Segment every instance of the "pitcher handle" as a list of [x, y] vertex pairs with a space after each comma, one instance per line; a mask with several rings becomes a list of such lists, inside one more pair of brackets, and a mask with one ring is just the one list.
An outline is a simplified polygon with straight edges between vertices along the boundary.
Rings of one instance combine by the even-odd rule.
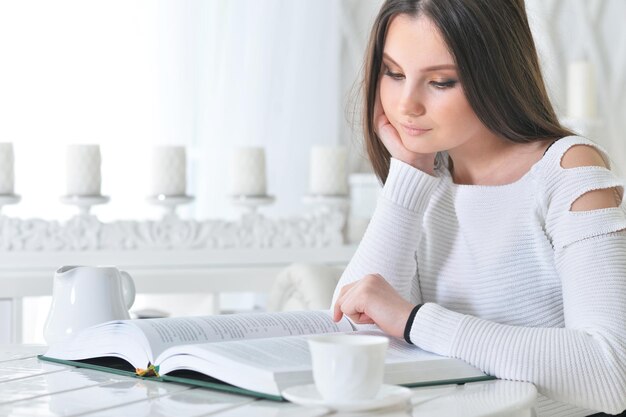
[[128, 272], [124, 271], [120, 271], [122, 278], [122, 288], [123, 296], [127, 309], [131, 308], [135, 300], [135, 287], [134, 282], [131, 276]]

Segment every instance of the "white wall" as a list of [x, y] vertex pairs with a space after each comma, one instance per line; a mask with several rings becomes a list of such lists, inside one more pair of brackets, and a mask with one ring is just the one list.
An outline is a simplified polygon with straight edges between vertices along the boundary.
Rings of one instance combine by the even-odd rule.
[[341, 44], [341, 71], [340, 75], [341, 83], [341, 140], [350, 150], [350, 167], [352, 172], [371, 172], [371, 166], [367, 158], [362, 139], [361, 117], [362, 97], [360, 93], [364, 56], [372, 24], [383, 2], [382, 0], [341, 0], [341, 25], [342, 29]]
[[598, 114], [602, 124], [591, 138], [605, 147], [609, 152], [616, 168], [621, 175], [626, 174], [626, 24], [626, 3], [622, 0], [526, 0], [528, 13], [540, 56], [547, 86], [559, 115], [566, 116], [566, 105], [567, 67], [570, 62], [583, 58], [590, 61], [594, 67]]

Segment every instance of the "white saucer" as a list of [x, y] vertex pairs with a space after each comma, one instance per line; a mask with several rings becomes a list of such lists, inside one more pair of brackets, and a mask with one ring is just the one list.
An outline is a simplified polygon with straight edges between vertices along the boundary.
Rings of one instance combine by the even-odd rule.
[[402, 402], [406, 402], [411, 395], [410, 389], [400, 386], [383, 384], [375, 397], [370, 399], [347, 402], [326, 402], [321, 396], [314, 384], [291, 387], [282, 391], [282, 396], [293, 403], [305, 406], [319, 406], [324, 407], [338, 411], [349, 411], [353, 412], [378, 409], [392, 406]]

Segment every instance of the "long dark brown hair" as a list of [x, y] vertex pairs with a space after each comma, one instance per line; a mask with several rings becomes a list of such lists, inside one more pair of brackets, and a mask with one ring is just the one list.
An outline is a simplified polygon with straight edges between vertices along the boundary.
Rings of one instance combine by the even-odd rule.
[[541, 73], [537, 53], [528, 22], [523, 0], [386, 0], [379, 12], [371, 32], [364, 67], [363, 92], [364, 103], [363, 124], [367, 152], [375, 172], [384, 184], [388, 173], [391, 156], [375, 133], [374, 106], [382, 65], [383, 49], [389, 24], [395, 16], [403, 14], [416, 18], [421, 15], [426, 16], [438, 27], [457, 65], [459, 78], [468, 101], [476, 115], [487, 128], [512, 142], [526, 143], [538, 140], [556, 139], [573, 134], [560, 124], [548, 96]]

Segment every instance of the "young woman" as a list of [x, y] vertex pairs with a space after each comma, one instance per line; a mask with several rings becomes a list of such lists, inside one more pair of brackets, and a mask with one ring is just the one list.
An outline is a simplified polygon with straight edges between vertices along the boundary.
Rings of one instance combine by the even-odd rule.
[[333, 303], [336, 320], [344, 314], [357, 323], [374, 323], [384, 331], [437, 354], [459, 358], [499, 378], [533, 382], [541, 394], [537, 407], [538, 415], [585, 416], [600, 412], [618, 414], [626, 408], [626, 214], [622, 202], [623, 186], [609, 169], [608, 156], [598, 145], [561, 127], [547, 95], [522, 0], [386, 0], [373, 26], [366, 63], [364, 85], [364, 122], [367, 150], [375, 171], [385, 186], [365, 236], [336, 289]]

